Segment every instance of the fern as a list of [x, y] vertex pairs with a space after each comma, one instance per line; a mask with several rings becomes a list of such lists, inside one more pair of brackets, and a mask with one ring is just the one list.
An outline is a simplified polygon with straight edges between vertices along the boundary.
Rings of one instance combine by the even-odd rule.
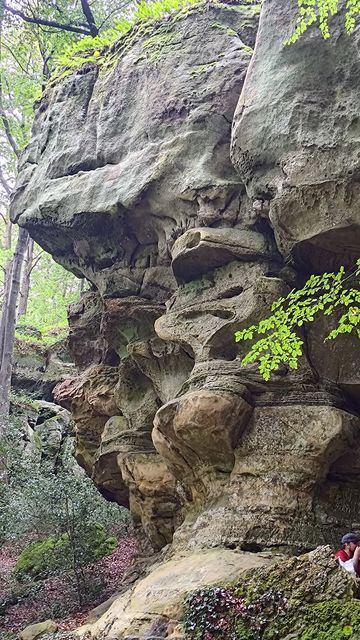
[[115, 43], [118, 38], [130, 31], [133, 26], [145, 21], [158, 19], [164, 15], [168, 15], [182, 8], [190, 5], [197, 4], [200, 0], [153, 0], [149, 2], [143, 0], [137, 4], [136, 9], [131, 15], [131, 17], [116, 20], [113, 28], [104, 31], [94, 38], [90, 36], [86, 36], [76, 42], [66, 47], [61, 54], [56, 59], [56, 76], [64, 69], [68, 69], [74, 67], [78, 67], [87, 62], [94, 62], [101, 63], [104, 58], [104, 52]]

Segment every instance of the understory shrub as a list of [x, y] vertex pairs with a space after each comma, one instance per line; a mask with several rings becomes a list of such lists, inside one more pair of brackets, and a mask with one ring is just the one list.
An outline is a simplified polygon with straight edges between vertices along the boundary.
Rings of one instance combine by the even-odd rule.
[[39, 435], [17, 418], [11, 422], [0, 440], [0, 544], [15, 545], [23, 550], [18, 557], [13, 575], [19, 581], [26, 582], [70, 572], [76, 588], [79, 604], [89, 600], [93, 587], [98, 590], [102, 586], [91, 575], [91, 564], [114, 551], [118, 541], [114, 535], [120, 525], [129, 520], [128, 511], [105, 500], [73, 458], [74, 438], [66, 434], [59, 449], [55, 451], [56, 462], [38, 454], [43, 442], [34, 443], [34, 435]]
[[59, 574], [74, 567], [74, 552], [80, 553], [79, 564], [85, 566], [113, 552], [117, 544], [116, 536], [109, 536], [101, 524], [96, 523], [83, 531], [83, 536], [80, 541], [77, 536], [73, 537], [67, 532], [59, 536], [52, 535], [42, 541], [32, 542], [24, 548], [17, 560], [14, 570], [14, 574], [18, 580], [43, 578], [53, 574]]

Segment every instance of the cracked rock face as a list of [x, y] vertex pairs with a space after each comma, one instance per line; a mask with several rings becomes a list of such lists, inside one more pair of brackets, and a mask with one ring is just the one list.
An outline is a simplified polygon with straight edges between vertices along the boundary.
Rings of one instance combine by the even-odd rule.
[[[311, 270], [330, 270], [342, 261], [359, 255], [356, 166], [360, 148], [356, 138], [357, 66], [356, 35], [325, 44], [313, 30], [291, 48], [282, 46], [293, 20], [287, 0], [264, 3], [253, 57], [258, 10], [255, 6], [206, 3], [138, 28], [120, 40], [102, 69], [88, 65], [49, 87], [37, 110], [32, 140], [24, 154], [12, 209], [14, 219], [62, 264], [91, 283], [91, 289], [70, 310], [70, 343], [79, 373], [56, 387], [56, 399], [72, 411], [77, 427], [77, 458], [106, 497], [130, 508], [158, 549], [173, 541], [175, 549], [222, 546], [253, 551], [271, 547], [301, 549], [334, 541], [342, 530], [356, 528], [360, 503], [359, 377], [356, 345], [348, 335], [342, 337], [332, 353], [322, 342], [328, 328], [320, 321], [305, 333], [306, 354], [296, 371], [280, 368], [267, 385], [252, 367], [240, 368], [245, 346], [234, 343], [234, 332], [266, 316], [274, 300], [302, 282]], [[343, 112], [343, 126], [333, 119]]]

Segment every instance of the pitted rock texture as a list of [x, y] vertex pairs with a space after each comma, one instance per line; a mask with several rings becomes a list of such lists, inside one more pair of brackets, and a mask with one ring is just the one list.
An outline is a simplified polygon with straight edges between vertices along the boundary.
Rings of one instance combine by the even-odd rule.
[[360, 129], [359, 112], [360, 86], [355, 80], [360, 74], [359, 42], [360, 35], [358, 30], [349, 38], [344, 30], [341, 16], [331, 21], [331, 39], [323, 40], [315, 27], [308, 29], [295, 45], [287, 46], [284, 41], [293, 33], [296, 16], [296, 4], [283, 0], [276, 1], [266, 0], [263, 7], [255, 50], [235, 115], [232, 142], [232, 158], [251, 198], [270, 202], [269, 218], [276, 235], [279, 249], [285, 256], [292, 254], [299, 265], [306, 270], [332, 270], [341, 264], [351, 264], [359, 255], [360, 236], [359, 189], [359, 133]]
[[233, 7], [214, 3], [171, 16], [154, 25], [140, 27], [120, 42], [112, 68], [105, 74], [90, 65], [48, 89], [39, 106], [32, 140], [22, 158], [18, 189], [13, 203], [14, 220], [28, 226], [41, 245], [52, 253], [57, 260], [78, 274], [82, 273], [107, 297], [134, 295], [164, 301], [176, 284], [170, 268], [169, 246], [189, 227], [218, 223], [232, 227], [239, 216], [239, 202], [243, 187], [230, 161], [228, 149], [232, 118], [250, 58], [249, 48], [254, 44], [257, 24], [257, 9], [250, 6]]
[[[134, 29], [115, 46], [101, 71], [92, 64], [72, 73], [48, 88], [38, 108], [31, 142], [23, 155], [12, 214], [61, 263], [91, 283], [91, 289], [70, 309], [70, 343], [80, 374], [58, 385], [55, 398], [73, 412], [77, 430], [77, 458], [105, 496], [129, 507], [158, 549], [172, 542], [175, 550], [228, 546], [254, 551], [272, 547], [297, 551], [336, 540], [340, 532], [357, 526], [360, 503], [360, 464], [359, 377], [357, 343], [342, 335], [333, 352], [322, 343], [327, 328], [321, 321], [303, 333], [307, 352], [296, 371], [281, 367], [266, 384], [253, 367], [239, 367], [246, 346], [234, 343], [234, 332], [266, 316], [274, 300], [302, 282], [313, 269], [328, 270], [360, 253], [356, 203], [356, 158], [360, 151], [354, 124], [359, 58], [354, 41], [346, 36], [325, 44], [313, 29], [292, 47], [282, 46], [293, 25], [288, 0], [265, 1], [252, 60], [259, 7], [207, 2]], [[233, 130], [231, 163], [231, 124], [240, 94]], [[342, 124], [333, 119], [343, 110]]]

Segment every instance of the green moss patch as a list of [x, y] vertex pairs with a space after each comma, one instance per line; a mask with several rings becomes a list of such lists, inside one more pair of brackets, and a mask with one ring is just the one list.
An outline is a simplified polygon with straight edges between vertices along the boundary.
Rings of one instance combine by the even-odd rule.
[[[16, 578], [20, 581], [30, 579], [41, 579], [50, 575], [61, 573], [72, 568], [73, 560], [73, 554], [79, 552], [76, 538], [72, 540], [67, 532], [59, 536], [52, 535], [44, 540], [31, 543], [25, 547], [18, 558], [13, 572]], [[103, 557], [112, 553], [116, 547], [117, 543], [117, 539], [113, 536], [108, 536], [103, 526], [98, 523], [89, 528], [86, 534], [85, 546], [82, 545], [81, 550], [83, 557], [83, 564], [88, 564], [96, 561]]]

